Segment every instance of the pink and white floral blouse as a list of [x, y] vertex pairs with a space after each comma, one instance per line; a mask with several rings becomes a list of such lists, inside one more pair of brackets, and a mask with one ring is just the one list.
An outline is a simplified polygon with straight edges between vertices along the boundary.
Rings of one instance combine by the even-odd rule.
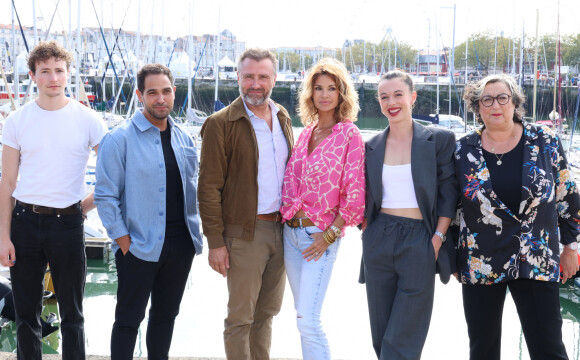
[[317, 227], [323, 230], [330, 226], [339, 213], [345, 221], [347, 226], [355, 226], [362, 222], [365, 203], [364, 152], [364, 142], [357, 127], [348, 119], [333, 126], [332, 133], [325, 139], [308, 156], [308, 144], [317, 121], [310, 124], [303, 130], [298, 139], [286, 168], [283, 187], [281, 213], [284, 220], [291, 219], [301, 208], [307, 216]]

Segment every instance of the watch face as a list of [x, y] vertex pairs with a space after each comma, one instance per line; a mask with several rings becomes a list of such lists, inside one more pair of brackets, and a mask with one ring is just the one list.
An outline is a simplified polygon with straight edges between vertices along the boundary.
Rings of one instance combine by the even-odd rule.
[[568, 245], [570, 249], [575, 250], [577, 250], [578, 246], [578, 243], [576, 242], [574, 242]]

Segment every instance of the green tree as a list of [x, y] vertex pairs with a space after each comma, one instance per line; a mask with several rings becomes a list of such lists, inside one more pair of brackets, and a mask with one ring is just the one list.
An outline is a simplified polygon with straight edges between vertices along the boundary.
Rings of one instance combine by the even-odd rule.
[[562, 42], [561, 53], [561, 57], [564, 64], [572, 66], [580, 66], [580, 33], [575, 35], [564, 36]]

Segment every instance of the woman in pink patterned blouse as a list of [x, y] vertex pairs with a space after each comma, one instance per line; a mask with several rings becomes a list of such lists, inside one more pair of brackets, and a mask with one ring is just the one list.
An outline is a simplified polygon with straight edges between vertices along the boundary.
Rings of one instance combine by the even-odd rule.
[[329, 346], [320, 321], [321, 310], [344, 226], [356, 226], [362, 221], [365, 201], [364, 157], [364, 143], [358, 129], [353, 123], [359, 110], [358, 97], [344, 64], [332, 59], [322, 59], [311, 69], [300, 90], [299, 113], [305, 127], [298, 139], [286, 169], [283, 188], [281, 213], [285, 222], [284, 235], [285, 264], [289, 282], [294, 296], [298, 328], [300, 332], [304, 359], [331, 359]]

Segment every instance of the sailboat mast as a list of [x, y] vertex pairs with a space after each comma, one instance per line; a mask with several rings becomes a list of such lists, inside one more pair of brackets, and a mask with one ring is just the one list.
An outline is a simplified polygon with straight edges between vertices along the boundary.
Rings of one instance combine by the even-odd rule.
[[37, 29], [37, 25], [36, 23], [37, 19], [36, 14], [36, 1], [34, 0], [32, 1], [33, 19], [33, 33], [34, 37], [32, 43], [32, 47], [34, 47], [35, 46], [38, 39]]
[[164, 11], [165, 5], [164, 7], [162, 3], [161, 10], [162, 14], [161, 23], [161, 42], [162, 46], [161, 59], [161, 63], [165, 65], [166, 63], [167, 65], [166, 56], [166, 40], [164, 30]]
[[79, 53], [81, 46], [81, 23], [80, 19], [81, 11], [81, 0], [78, 0], [77, 23], [77, 34], [76, 45], [77, 51], [75, 51], [75, 55], [76, 61], [75, 60], [76, 76], [76, 82], [75, 80], [76, 88], [76, 99], [80, 101], [80, 91], [81, 61]]
[[440, 61], [440, 56], [439, 41], [438, 18], [438, 14], [436, 10], [435, 29], [436, 45], [436, 49], [437, 67], [436, 70], [437, 71], [436, 78], [436, 95], [437, 99], [436, 104], [436, 115], [439, 115], [440, 104], [439, 103], [439, 83]]
[[[468, 79], [468, 46], [469, 36], [468, 36], [466, 41], [465, 58], [465, 77], [464, 82], [465, 86], [464, 89], [468, 88], [467, 87]], [[467, 111], [464, 111], [464, 122], [467, 126]], [[467, 100], [464, 100], [464, 109], [467, 109]]]
[[188, 47], [187, 45], [188, 51], [188, 86], [187, 99], [187, 103], [186, 116], [188, 111], [192, 108], [192, 70], [192, 50], [191, 52], [192, 44], [192, 4], [190, 1], [189, 8], [189, 26]]
[[12, 60], [13, 78], [13, 82], [15, 86], [15, 90], [14, 90], [16, 102], [16, 107], [20, 107], [19, 84], [20, 84], [19, 77], [19, 71], [17, 58], [18, 54], [16, 51], [15, 44], [16, 33], [15, 32], [15, 9], [13, 3], [11, 7], [12, 13], [12, 37], [11, 41], [12, 53]]
[[[129, 62], [129, 66], [133, 66], [134, 66], [134, 74], [137, 74], [137, 72], [139, 68], [139, 64], [141, 49], [141, 33], [140, 29], [141, 23], [141, 0], [139, 0], [138, 5], [137, 25], [136, 48], [135, 61], [137, 62], [133, 65], [132, 65]], [[138, 103], [138, 99], [137, 97], [133, 95], [132, 99], [133, 99], [132, 106], [133, 105], [136, 110], [137, 108]], [[122, 88], [124, 82], [120, 84]], [[128, 69], [125, 70], [128, 71]]]
[[494, 55], [494, 76], [497, 72], [497, 41], [498, 43], [497, 34], [497, 23], [496, 26], [495, 30]]
[[[559, 7], [560, 1], [558, 0], [558, 47], [557, 51], [558, 55], [558, 94], [559, 98], [558, 107], [558, 113], [560, 114], [559, 118], [562, 118], [563, 114], [562, 109], [562, 97], [561, 90], [562, 92], [561, 83], [562, 79], [561, 74], [561, 51], [560, 30], [559, 22], [560, 16]], [[559, 128], [560, 134], [562, 131], [563, 121], [559, 121]]]
[[536, 123], [537, 95], [537, 82], [538, 62], [538, 58], [539, 36], [539, 11], [537, 8], [536, 13], [537, 14], [536, 21], [536, 42], [535, 46], [534, 65], [534, 73], [533, 77], [534, 81], [533, 86], [533, 118], [532, 122]]
[[516, 26], [515, 13], [516, 15], [515, 8], [515, 0], [514, 1], [514, 19], [513, 21], [514, 25], [513, 32], [512, 51], [512, 63], [511, 72], [512, 76], [515, 76], [515, 51], [516, 31]]
[[[554, 66], [554, 82], [553, 103], [553, 116], [554, 120], [558, 118], [557, 113], [556, 105], [557, 93], [557, 89], [560, 75], [559, 72], [559, 56], [558, 52], [559, 48], [557, 48], [556, 51], [556, 56]], [[558, 40], [559, 42], [559, 21], [558, 19], [557, 28]]]
[[454, 70], [455, 42], [455, 22], [456, 8], [456, 4], [454, 4], [453, 9], [453, 26], [452, 47], [451, 60], [449, 65], [450, 65], [448, 70], [450, 75], [449, 78], [449, 110], [448, 114], [451, 115], [452, 107], [451, 97], [452, 83], [454, 79], [453, 77], [454, 75]]
[[[115, 44], [114, 27], [114, 4], [112, 0], [111, 2], [111, 44]], [[113, 75], [111, 78], [111, 96], [115, 98], [115, 79], [116, 75], [115, 71], [113, 71]], [[111, 118], [114, 118], [115, 111], [115, 107], [114, 105], [111, 109]], [[114, 53], [112, 51], [110, 55], [110, 60], [114, 69], [113, 57]], [[113, 102], [116, 103], [116, 101]], [[113, 50], [114, 52], [114, 47]], [[105, 78], [106, 80], [106, 75]]]
[[524, 49], [525, 33], [525, 26], [523, 22], [522, 31], [522, 39], [520, 47], [520, 58], [519, 71], [520, 81], [520, 85], [523, 89], [524, 82], [523, 76], [524, 78], [523, 69], [523, 53]]
[[218, 65], [219, 60], [220, 44], [221, 40], [220, 35], [220, 26], [221, 8], [219, 8], [218, 11], [218, 33], [216, 36], [217, 47], [215, 59], [215, 64], [214, 68], [215, 68], [214, 74], [215, 78], [215, 85], [214, 104], [217, 102], [218, 98], [218, 91], [219, 69], [219, 63]]
[[366, 40], [363, 40], [363, 71], [360, 72], [366, 72]]

